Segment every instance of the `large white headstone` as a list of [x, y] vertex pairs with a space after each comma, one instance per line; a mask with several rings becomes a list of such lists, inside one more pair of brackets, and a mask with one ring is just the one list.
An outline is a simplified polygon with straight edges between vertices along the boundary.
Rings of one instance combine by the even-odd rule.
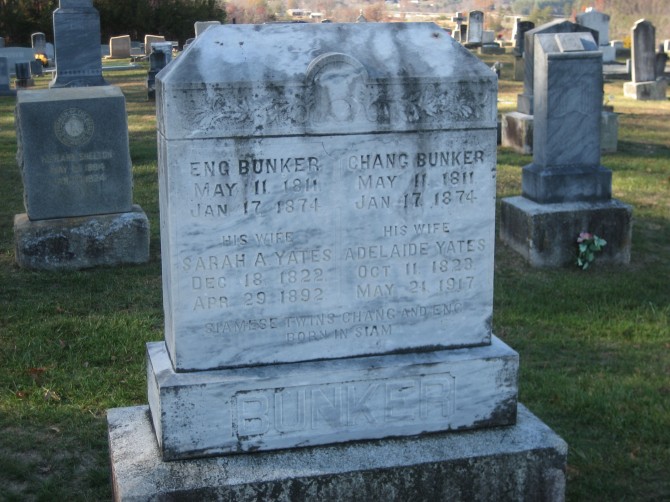
[[[165, 458], [321, 443], [510, 422], [516, 396], [514, 352], [491, 343], [496, 155], [496, 76], [434, 24], [365, 24], [212, 26], [157, 77], [161, 227], [166, 341], [149, 350], [149, 394], [154, 424]], [[355, 408], [341, 409], [342, 392]]]
[[[176, 368], [190, 370], [486, 344], [490, 338], [494, 233], [495, 139], [488, 130], [495, 125], [495, 79], [477, 65], [465, 73], [453, 65], [436, 64], [433, 55], [424, 55], [411, 34], [422, 36], [447, 58], [467, 58], [458, 47], [428, 24], [406, 29], [401, 25], [378, 32], [370, 28], [325, 27], [299, 30], [288, 26], [210, 28], [203, 42], [190, 48], [188, 58], [177, 60], [160, 79], [159, 141], [161, 152], [162, 204], [168, 346]], [[357, 58], [337, 50], [344, 32], [361, 43], [375, 32], [376, 49]], [[410, 55], [399, 59], [392, 49], [394, 43]], [[295, 49], [282, 47], [289, 33]], [[413, 78], [395, 77], [409, 71]]]

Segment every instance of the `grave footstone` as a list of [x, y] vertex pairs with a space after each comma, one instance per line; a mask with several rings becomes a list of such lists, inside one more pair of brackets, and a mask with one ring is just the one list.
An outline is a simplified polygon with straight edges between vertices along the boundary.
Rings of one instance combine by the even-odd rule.
[[666, 100], [667, 92], [667, 81], [657, 75], [656, 58], [655, 28], [651, 22], [641, 19], [636, 22], [632, 29], [631, 44], [632, 61], [631, 66], [631, 82], [624, 83], [624, 96], [639, 100]]
[[[433, 24], [350, 23], [344, 24], [227, 25], [206, 30], [192, 46], [157, 76], [157, 102], [165, 341], [147, 344], [149, 412], [143, 407], [109, 411], [113, 488], [119, 500], [216, 494], [217, 498], [254, 499], [252, 475], [237, 483], [221, 470], [228, 462], [197, 457], [253, 452], [256, 460], [286, 466], [354, 449], [349, 445], [326, 445], [366, 439], [357, 454], [362, 459], [394, 444], [417, 453], [410, 461], [386, 454], [385, 492], [378, 493], [365, 465], [352, 463], [344, 474], [331, 469], [340, 462], [309, 463], [312, 472], [300, 475], [307, 483], [330, 488], [323, 498], [344, 501], [364, 492], [377, 501], [415, 475], [431, 494], [440, 481], [426, 466], [435, 464], [455, 482], [472, 487], [472, 499], [499, 492], [501, 480], [493, 475], [482, 486], [476, 473], [456, 466], [483, 460], [475, 451], [484, 436], [461, 436], [465, 456], [431, 459], [429, 451], [453, 451], [449, 434], [424, 437], [436, 441], [429, 450], [411, 447], [411, 436], [434, 432], [504, 426], [516, 437], [517, 354], [491, 334], [495, 208], [496, 124], [496, 78], [489, 68]], [[531, 451], [540, 472], [519, 461], [532, 450], [503, 440], [484, 455], [497, 472], [507, 471], [514, 457], [513, 493], [560, 494], [564, 486], [565, 444], [548, 430], [544, 446]], [[128, 442], [143, 445], [142, 487], [135, 482], [138, 458]], [[292, 483], [286, 470], [275, 477], [277, 489]], [[212, 468], [205, 480], [199, 473]]]
[[611, 172], [600, 164], [601, 151], [600, 136], [603, 90], [602, 57], [591, 33], [562, 33], [558, 34], [537, 34], [534, 41], [537, 66], [534, 74], [535, 106], [533, 133], [533, 162], [522, 169], [522, 196], [503, 199], [501, 213], [501, 238], [534, 266], [555, 267], [573, 264], [576, 256], [576, 237], [583, 231], [593, 232], [607, 240], [608, 246], [600, 259], [604, 262], [627, 264], [630, 259], [631, 225], [632, 208], [611, 198]]
[[10, 87], [10, 76], [7, 57], [0, 57], [0, 96], [12, 96], [16, 94], [16, 91]]
[[122, 35], [124, 36], [111, 37], [109, 40], [109, 53], [110, 51], [109, 59], [125, 59], [131, 57], [131, 39], [129, 35]]
[[96, 86], [88, 88], [60, 88], [17, 93], [16, 122], [18, 150], [17, 156], [23, 180], [25, 213], [15, 217], [14, 230], [17, 261], [21, 267], [59, 270], [142, 262], [148, 259], [148, 220], [140, 207], [132, 205], [132, 175], [129, 151], [125, 99], [120, 89], [112, 86]]
[[100, 46], [100, 23], [99, 14], [92, 4], [92, 0], [59, 0], [59, 8], [54, 11], [53, 19], [56, 65], [55, 79], [50, 83], [50, 87], [82, 87], [107, 85], [102, 75], [102, 70]]

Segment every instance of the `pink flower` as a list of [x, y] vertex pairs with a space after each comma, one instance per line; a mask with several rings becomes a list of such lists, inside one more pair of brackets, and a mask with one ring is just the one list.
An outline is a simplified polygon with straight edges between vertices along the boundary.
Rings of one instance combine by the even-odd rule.
[[585, 232], [581, 232], [583, 233], [580, 233], [578, 238], [577, 241], [578, 243], [582, 243], [582, 242], [593, 239], [593, 235], [591, 233]]

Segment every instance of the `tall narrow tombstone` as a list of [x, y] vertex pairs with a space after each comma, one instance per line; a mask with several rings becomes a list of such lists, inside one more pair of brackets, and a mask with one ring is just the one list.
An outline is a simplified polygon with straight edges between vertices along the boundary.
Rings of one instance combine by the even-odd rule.
[[514, 55], [514, 81], [523, 81], [524, 79], [525, 68], [524, 59], [524, 47], [525, 33], [535, 28], [535, 24], [531, 21], [524, 21], [518, 18], [517, 19], [515, 25], [514, 47], [513, 51]]
[[[152, 483], [163, 480], [162, 461], [254, 451], [259, 460], [271, 450], [393, 437], [407, 445], [405, 436], [506, 425], [515, 429], [517, 355], [491, 334], [496, 152], [496, 78], [489, 68], [433, 24], [350, 23], [342, 24], [229, 25], [207, 29], [192, 46], [157, 76], [157, 101], [165, 341], [147, 344], [150, 420], [145, 411], [110, 411], [110, 446], [116, 491], [131, 494], [136, 460], [120, 449], [117, 432], [141, 427], [149, 455], [139, 471]], [[179, 463], [170, 472], [171, 495], [183, 494], [195, 484], [230, 499], [233, 482], [217, 468], [206, 480], [196, 474], [206, 459]], [[351, 499], [356, 493], [375, 493], [369, 481], [351, 486], [369, 467], [356, 466], [341, 478], [318, 467], [308, 477], [314, 486], [327, 487], [332, 499]], [[561, 487], [565, 450], [545, 447], [537, 455], [543, 467], [551, 454], [553, 472], [526, 470], [516, 478], [520, 492], [544, 493], [544, 482]], [[389, 459], [396, 473], [383, 482], [393, 491], [417, 468], [430, 486], [437, 482], [424, 468], [431, 463], [422, 451], [411, 463]], [[500, 456], [485, 455], [493, 465], [522, 456], [502, 440]], [[502, 489], [495, 475], [471, 497], [475, 500]], [[284, 452], [291, 464], [305, 457], [291, 450]], [[461, 471], [462, 483], [471, 487], [472, 472]], [[275, 481], [281, 485], [292, 477], [289, 469]], [[463, 456], [441, 465], [462, 466]], [[324, 456], [325, 447], [312, 449], [310, 455]]]
[[468, 28], [467, 32], [466, 45], [477, 46], [481, 45], [484, 28], [484, 13], [481, 11], [471, 11], [468, 16]]
[[617, 263], [628, 263], [630, 259], [631, 219], [632, 208], [611, 198], [611, 171], [600, 165], [601, 151], [600, 142], [601, 108], [603, 88], [602, 56], [591, 34], [583, 33], [536, 34], [534, 52], [536, 63], [534, 76], [535, 106], [533, 133], [533, 162], [522, 169], [522, 196], [504, 199], [501, 211], [501, 238], [521, 254], [534, 266], [556, 267], [574, 263], [576, 252], [576, 237], [583, 231], [594, 232], [607, 240], [608, 246], [601, 261]]
[[667, 93], [667, 81], [662, 78], [658, 79], [656, 72], [656, 57], [655, 28], [651, 22], [641, 19], [636, 22], [632, 29], [631, 40], [631, 51], [632, 55], [631, 70], [632, 81], [624, 83], [624, 96], [638, 100], [665, 100]]
[[53, 18], [56, 65], [55, 79], [50, 83], [50, 87], [82, 87], [107, 85], [102, 75], [102, 68], [100, 48], [100, 21], [98, 11], [92, 6], [92, 0], [59, 0], [59, 8], [54, 11]]
[[0, 57], [0, 96], [11, 96], [16, 94], [16, 91], [10, 87], [10, 80], [8, 62], [7, 58], [3, 57]]
[[46, 36], [43, 32], [38, 32], [31, 35], [31, 42], [33, 50], [37, 53], [46, 54]]
[[536, 65], [534, 54], [534, 37], [539, 34], [562, 33], [590, 32], [596, 41], [599, 35], [596, 30], [567, 21], [557, 20], [526, 31], [524, 35], [523, 53], [524, 67], [523, 73], [524, 85], [523, 93], [517, 96], [517, 111], [505, 114], [502, 121], [501, 134], [501, 144], [523, 154], [531, 154], [533, 150], [533, 99], [534, 69]]
[[155, 100], [155, 76], [170, 62], [169, 55], [171, 56], [171, 50], [169, 54], [159, 46], [166, 44], [162, 43], [155, 43], [152, 52], [149, 57], [150, 67], [147, 77], [147, 91], [148, 99], [152, 101]]
[[590, 32], [598, 44], [598, 31], [569, 21], [561, 20], [556, 20], [532, 29], [526, 32], [524, 36], [524, 60], [525, 64], [524, 73], [524, 87], [523, 94], [518, 96], [517, 109], [519, 112], [531, 115], [533, 114], [533, 94], [534, 72], [535, 61], [534, 54], [534, 37], [540, 34]]

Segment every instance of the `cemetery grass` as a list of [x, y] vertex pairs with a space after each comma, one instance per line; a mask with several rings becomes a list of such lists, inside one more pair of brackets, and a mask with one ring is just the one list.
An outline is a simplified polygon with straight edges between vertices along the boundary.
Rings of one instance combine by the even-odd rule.
[[[606, 84], [620, 118], [620, 152], [603, 157], [603, 164], [613, 170], [614, 196], [634, 206], [633, 257], [629, 267], [595, 266], [586, 272], [574, 267], [560, 270], [534, 270], [501, 243], [496, 245], [494, 332], [520, 353], [519, 400], [564, 438], [569, 446], [567, 500], [670, 500], [670, 285], [670, 120], [670, 103], [637, 103], [621, 97], [622, 81]], [[15, 160], [12, 98], [0, 98], [0, 283], [0, 500], [107, 500], [111, 497], [105, 415], [108, 408], [146, 404], [145, 343], [162, 339], [162, 316], [154, 106], [146, 100], [145, 70], [104, 74], [110, 83], [121, 86], [127, 99], [134, 180], [134, 202], [141, 205], [152, 223], [151, 260], [145, 265], [58, 273], [25, 271], [14, 266], [12, 222], [14, 214], [23, 212], [21, 179]], [[520, 168], [531, 159], [500, 148], [498, 160], [498, 198], [520, 194]], [[514, 102], [521, 84], [511, 81], [511, 56], [493, 56], [506, 62], [500, 84], [500, 110]]]

